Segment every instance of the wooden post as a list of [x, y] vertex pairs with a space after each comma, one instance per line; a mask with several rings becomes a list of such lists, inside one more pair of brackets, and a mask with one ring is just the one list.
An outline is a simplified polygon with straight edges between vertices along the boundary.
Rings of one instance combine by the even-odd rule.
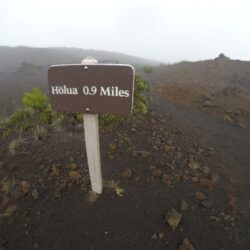
[[[83, 116], [84, 124], [84, 128], [85, 140], [87, 156], [91, 185], [93, 191], [99, 194], [101, 194], [103, 189], [102, 180], [101, 168], [100, 153], [99, 134], [98, 115], [99, 114], [84, 114]], [[85, 64], [95, 64], [99, 61], [91, 57], [87, 57], [80, 63]], [[86, 109], [87, 112], [90, 109]], [[87, 67], [86, 65], [86, 69], [87, 71]]]

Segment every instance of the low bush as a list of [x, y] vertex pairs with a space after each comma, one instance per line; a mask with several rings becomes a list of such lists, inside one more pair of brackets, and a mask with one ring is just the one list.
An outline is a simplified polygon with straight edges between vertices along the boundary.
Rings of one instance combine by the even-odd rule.
[[141, 78], [140, 76], [136, 75], [135, 78], [134, 95], [133, 112], [136, 114], [146, 114], [148, 111], [148, 99], [146, 95], [145, 94], [148, 90], [149, 92], [149, 87], [146, 81]]
[[149, 65], [145, 65], [143, 69], [145, 73], [149, 73], [153, 72], [153, 67]]
[[[75, 125], [83, 122], [83, 117], [82, 113], [61, 112], [57, 112], [52, 109], [48, 101], [48, 97], [38, 88], [35, 88], [31, 90], [33, 91], [27, 92], [23, 95], [22, 102], [24, 106], [24, 110], [18, 109], [11, 115], [2, 121], [1, 120], [0, 127], [1, 135], [4, 137], [10, 136], [9, 135], [14, 132], [22, 132], [25, 130], [32, 128], [36, 128], [37, 126], [48, 125], [59, 121], [63, 125]], [[145, 93], [149, 90], [147, 82], [143, 80], [140, 76], [136, 75], [135, 78], [133, 106], [133, 112], [135, 115], [139, 114], [143, 114], [147, 113], [148, 109], [148, 100]], [[99, 119], [100, 121], [100, 125], [104, 127], [114, 124], [124, 118], [123, 116], [103, 114], [101, 114]]]
[[28, 129], [28, 128], [32, 127], [32, 114], [30, 110], [23, 110], [17, 109], [14, 113], [5, 119], [4, 119], [0, 125], [2, 132], [1, 132], [3, 137], [8, 137], [12, 132], [17, 130], [17, 131], [21, 132]]
[[23, 97], [22, 100], [23, 105], [27, 108], [30, 108], [36, 111], [40, 111], [46, 108], [48, 104], [48, 97], [44, 94], [42, 92], [39, 88], [33, 88], [31, 92], [26, 92]]
[[8, 117], [3, 120], [0, 125], [1, 131], [1, 135], [4, 137], [8, 137], [14, 132], [22, 132], [28, 129], [36, 127], [38, 125], [42, 125], [51, 124], [54, 120], [58, 118], [58, 113], [54, 111], [48, 103], [48, 97], [40, 91], [37, 87], [30, 92], [26, 92], [22, 99], [25, 109], [16, 109], [16, 111]]
[[99, 122], [101, 127], [106, 127], [116, 123], [122, 119], [121, 116], [117, 115], [101, 114], [99, 117]]

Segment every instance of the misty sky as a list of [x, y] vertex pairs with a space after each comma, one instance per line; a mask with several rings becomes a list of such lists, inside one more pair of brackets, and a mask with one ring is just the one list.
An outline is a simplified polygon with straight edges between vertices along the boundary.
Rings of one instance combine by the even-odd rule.
[[0, 0], [0, 45], [16, 46], [21, 45], [40, 47], [59, 46], [76, 47], [88, 49], [98, 49], [126, 53], [131, 55], [154, 59], [166, 62], [172, 62], [184, 60], [196, 60], [213, 58], [222, 52], [228, 56], [235, 59], [250, 60], [250, 0], [209, 0], [205, 1], [199, 0], [67, 0]]

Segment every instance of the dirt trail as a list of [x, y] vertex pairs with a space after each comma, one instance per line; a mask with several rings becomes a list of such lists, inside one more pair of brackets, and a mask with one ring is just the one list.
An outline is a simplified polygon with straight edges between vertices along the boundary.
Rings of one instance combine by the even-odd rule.
[[44, 140], [35, 140], [32, 131], [25, 133], [23, 147], [14, 155], [9, 154], [7, 141], [0, 142], [0, 178], [2, 199], [0, 205], [0, 247], [7, 249], [53, 249], [57, 250], [80, 249], [122, 249], [127, 250], [162, 249], [177, 250], [186, 237], [194, 247], [188, 249], [247, 250], [250, 243], [250, 203], [249, 196], [250, 186], [248, 181], [250, 157], [247, 152], [250, 147], [249, 126], [243, 129], [235, 127], [207, 114], [176, 106], [158, 98], [151, 103], [151, 112], [141, 117], [131, 117], [112, 128], [100, 129], [102, 169], [104, 184], [103, 194], [97, 197], [91, 191], [82, 127], [66, 128], [58, 126], [48, 128], [48, 137]]
[[250, 171], [250, 128], [249, 124], [243, 129], [224, 122], [223, 120], [202, 112], [195, 110], [190, 110], [182, 106], [178, 106], [171, 103], [166, 100], [156, 96], [152, 104], [152, 108], [162, 113], [167, 112], [173, 117], [175, 123], [183, 129], [185, 130], [185, 133], [197, 138], [203, 143], [213, 145], [215, 151], [221, 160], [221, 162], [224, 166], [222, 170], [227, 178], [230, 178], [230, 182], [234, 185], [234, 191], [241, 200], [242, 204], [241, 205], [245, 204], [248, 210], [250, 207], [250, 185], [249, 181]]

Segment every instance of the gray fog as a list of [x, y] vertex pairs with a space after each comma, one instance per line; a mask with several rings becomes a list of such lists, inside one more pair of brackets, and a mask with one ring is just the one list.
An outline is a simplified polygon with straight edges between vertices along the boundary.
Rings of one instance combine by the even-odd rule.
[[113, 51], [166, 62], [174, 62], [184, 60], [201, 60], [215, 57], [221, 52], [233, 59], [250, 60], [250, 0], [211, 0], [207, 1], [197, 0], [104, 0], [49, 0], [0, 0], [0, 45], [15, 46], [22, 45], [36, 47], [76, 47], [80, 48]]

